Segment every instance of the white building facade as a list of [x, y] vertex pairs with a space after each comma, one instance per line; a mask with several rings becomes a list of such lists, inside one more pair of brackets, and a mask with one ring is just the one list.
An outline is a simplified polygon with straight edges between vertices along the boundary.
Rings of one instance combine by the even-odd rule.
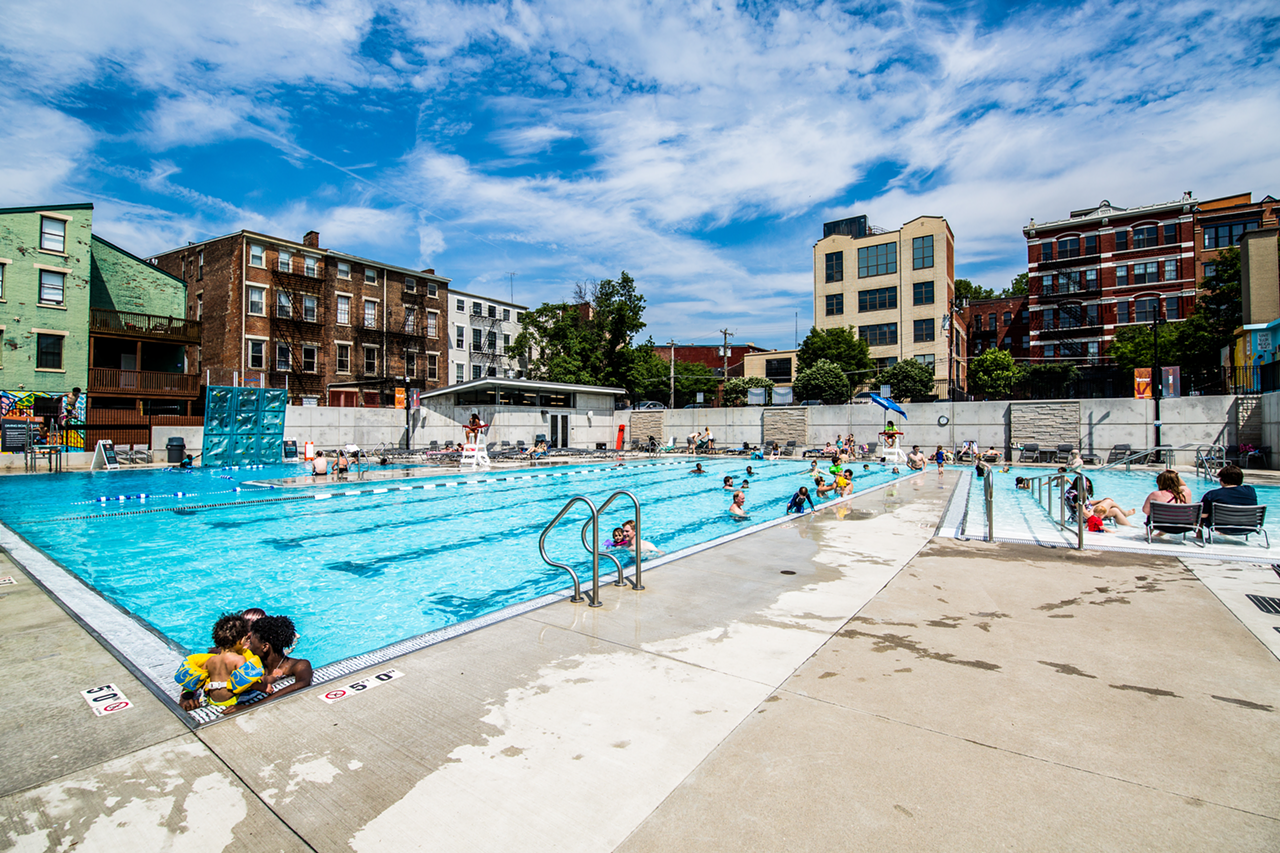
[[448, 293], [449, 355], [448, 384], [453, 385], [485, 378], [524, 378], [528, 359], [517, 357], [511, 346], [521, 329], [521, 322], [528, 307], [506, 301], [450, 289]]

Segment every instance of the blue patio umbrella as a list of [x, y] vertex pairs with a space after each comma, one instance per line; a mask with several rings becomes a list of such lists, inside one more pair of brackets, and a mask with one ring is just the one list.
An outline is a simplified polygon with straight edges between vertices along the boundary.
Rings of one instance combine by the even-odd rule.
[[904, 420], [907, 419], [907, 413], [896, 403], [890, 399], [882, 397], [873, 393], [869, 396], [873, 402], [887, 411], [893, 411], [901, 415]]

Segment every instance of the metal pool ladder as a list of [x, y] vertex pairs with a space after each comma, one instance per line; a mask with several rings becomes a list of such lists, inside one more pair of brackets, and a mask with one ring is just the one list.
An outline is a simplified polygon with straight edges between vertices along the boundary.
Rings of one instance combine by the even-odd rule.
[[[539, 551], [542, 558], [548, 565], [562, 569], [569, 574], [573, 582], [574, 593], [570, 600], [576, 604], [585, 600], [578, 574], [568, 565], [551, 559], [546, 551], [545, 540], [552, 530], [576, 503], [585, 503], [592, 515], [581, 527], [581, 537], [584, 548], [592, 555], [592, 580], [591, 591], [584, 594], [591, 608], [602, 606], [599, 595], [599, 559], [602, 555], [613, 561], [617, 569], [617, 578], [614, 582], [614, 586], [624, 586], [629, 581], [624, 577], [622, 563], [613, 555], [599, 549], [599, 519], [601, 514], [615, 499], [624, 496], [631, 500], [635, 508], [636, 543], [635, 552], [635, 577], [629, 583], [637, 591], [645, 589], [642, 584], [641, 511], [640, 503], [634, 494], [623, 489], [614, 493], [598, 508], [585, 496], [573, 496], [544, 529], [539, 540]], [[588, 527], [592, 533], [592, 541], [588, 544], [587, 537]]]

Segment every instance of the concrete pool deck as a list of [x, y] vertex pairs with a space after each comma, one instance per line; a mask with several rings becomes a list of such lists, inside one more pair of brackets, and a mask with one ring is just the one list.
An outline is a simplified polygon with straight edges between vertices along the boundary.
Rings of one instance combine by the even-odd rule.
[[[0, 567], [18, 583], [0, 587], [0, 687], [8, 730], [0, 757], [0, 848], [102, 850], [553, 850], [560, 851], [924, 849], [1276, 850], [1280, 841], [1280, 662], [1223, 603], [1251, 592], [1280, 597], [1280, 581], [1266, 566], [1186, 564], [1173, 557], [933, 539], [956, 475], [912, 477], [857, 499], [646, 572], [644, 593], [604, 586], [603, 608], [560, 602], [394, 660], [403, 677], [330, 705], [313, 689], [192, 732], [18, 568]], [[95, 718], [79, 692], [112, 681], [136, 707]]]

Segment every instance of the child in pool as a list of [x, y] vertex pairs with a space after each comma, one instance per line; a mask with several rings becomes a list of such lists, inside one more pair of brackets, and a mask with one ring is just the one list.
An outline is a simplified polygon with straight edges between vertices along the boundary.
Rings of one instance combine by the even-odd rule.
[[1107, 533], [1104, 523], [1108, 513], [1106, 509], [1101, 506], [1094, 506], [1092, 512], [1087, 519], [1087, 530], [1091, 532]]
[[629, 543], [628, 539], [622, 527], [615, 527], [612, 533], [612, 537], [610, 542], [606, 543], [606, 547], [613, 548], [618, 548], [627, 547]]
[[193, 710], [200, 704], [196, 697], [196, 690], [204, 690], [204, 703], [224, 707], [235, 706], [238, 694], [243, 693], [262, 678], [263, 672], [259, 659], [245, 648], [249, 632], [248, 624], [242, 615], [228, 613], [219, 618], [212, 631], [215, 653], [189, 656], [179, 669], [174, 679], [183, 686], [184, 692], [180, 704], [185, 710]]

